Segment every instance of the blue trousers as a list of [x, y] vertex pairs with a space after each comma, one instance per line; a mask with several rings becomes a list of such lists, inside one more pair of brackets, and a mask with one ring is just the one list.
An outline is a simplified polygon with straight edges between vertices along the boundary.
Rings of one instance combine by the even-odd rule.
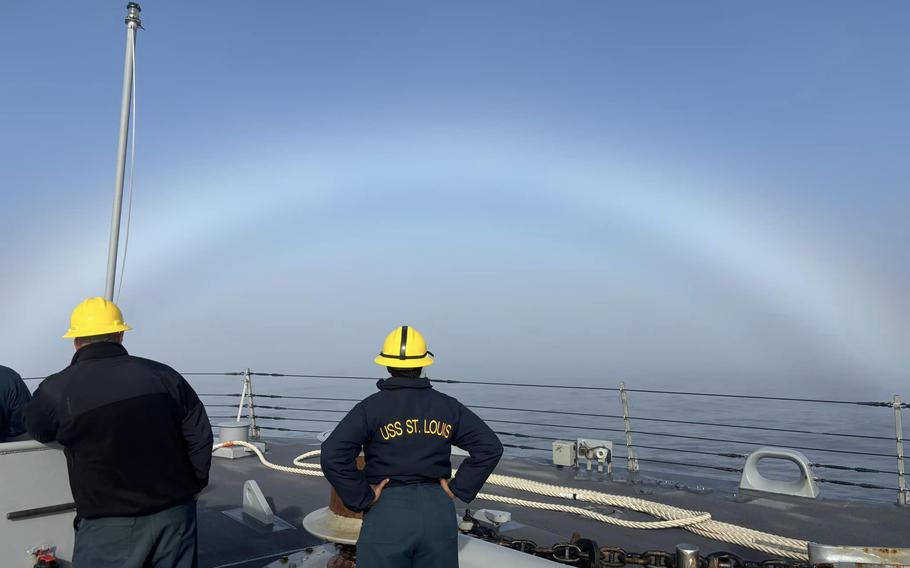
[[72, 568], [197, 568], [197, 545], [196, 502], [192, 501], [149, 515], [137, 517], [112, 517], [78, 520]]
[[365, 514], [357, 546], [357, 568], [458, 568], [457, 520], [453, 502], [437, 483], [389, 487], [384, 489], [378, 502]]

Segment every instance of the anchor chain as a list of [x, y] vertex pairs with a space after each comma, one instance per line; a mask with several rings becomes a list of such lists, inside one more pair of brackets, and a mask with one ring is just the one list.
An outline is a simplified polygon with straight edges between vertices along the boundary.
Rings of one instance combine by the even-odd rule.
[[[496, 526], [490, 527], [475, 522], [469, 508], [463, 516], [461, 532], [499, 545], [566, 565], [575, 566], [579, 568], [622, 568], [626, 566], [641, 566], [645, 568], [677, 568], [675, 551], [651, 550], [640, 553], [627, 551], [620, 547], [608, 546], [598, 547], [594, 540], [582, 538], [579, 533], [573, 533], [569, 541], [555, 544], [548, 547], [538, 545], [535, 541], [527, 539], [512, 539], [501, 534]], [[698, 568], [809, 568], [807, 564], [781, 559], [774, 559], [762, 561], [748, 561], [731, 552], [719, 551], [698, 558]]]
[[[628, 552], [619, 547], [600, 547], [601, 556], [600, 567], [605, 568], [619, 568], [630, 565], [644, 566], [648, 568], [676, 568], [676, 557], [674, 553], [657, 550], [653, 550], [640, 553]], [[763, 561], [754, 561], [744, 560], [736, 554], [721, 551], [704, 556], [698, 556], [698, 568], [808, 568], [808, 564], [780, 559], [771, 559]]]

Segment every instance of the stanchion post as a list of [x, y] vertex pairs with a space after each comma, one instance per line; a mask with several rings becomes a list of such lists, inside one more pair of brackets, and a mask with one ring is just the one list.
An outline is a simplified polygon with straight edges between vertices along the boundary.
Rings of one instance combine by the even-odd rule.
[[250, 422], [250, 435], [252, 440], [260, 440], [260, 431], [257, 425], [256, 420], [254, 398], [254, 393], [252, 385], [252, 374], [251, 369], [247, 368], [244, 372], [244, 388], [247, 395], [247, 400]]
[[896, 434], [896, 451], [898, 471], [898, 487], [899, 491], [898, 504], [904, 506], [908, 505], [908, 490], [906, 484], [905, 472], [904, 449], [902, 422], [902, 400], [900, 396], [894, 394], [892, 406], [894, 410]]
[[239, 422], [242, 416], [242, 415], [246, 401], [246, 397], [248, 392], [248, 386], [247, 378], [244, 373], [242, 373], [243, 377], [242, 384], [241, 396], [238, 407], [236, 421]]
[[639, 466], [632, 440], [632, 433], [630, 421], [630, 416], [628, 394], [625, 388], [624, 382], [620, 382], [620, 397], [622, 404], [625, 436], [627, 449], [627, 470], [631, 473], [635, 473], [639, 471]]

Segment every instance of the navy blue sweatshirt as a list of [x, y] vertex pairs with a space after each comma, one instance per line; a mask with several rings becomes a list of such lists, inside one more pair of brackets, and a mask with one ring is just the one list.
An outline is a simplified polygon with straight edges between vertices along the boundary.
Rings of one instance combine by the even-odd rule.
[[8, 367], [0, 366], [0, 443], [26, 432], [23, 416], [24, 407], [31, 400], [31, 395], [27, 387], [19, 374]]
[[[474, 499], [502, 456], [503, 448], [495, 433], [477, 416], [454, 398], [434, 390], [427, 378], [393, 377], [376, 383], [379, 391], [354, 406], [322, 445], [321, 464], [326, 477], [347, 507], [355, 512], [364, 511], [371, 505], [374, 495], [370, 486], [387, 478], [398, 483], [437, 482], [451, 477], [451, 446], [455, 445], [471, 454], [459, 467], [456, 475], [449, 483], [450, 490], [462, 501], [469, 502]], [[362, 449], [365, 454], [366, 467], [362, 472], [356, 469], [356, 459]]]
[[130, 355], [119, 343], [104, 342], [86, 345], [77, 351], [70, 366], [42, 381], [25, 412], [28, 431], [39, 442], [57, 441], [64, 446], [72, 491], [78, 515], [85, 518], [139, 516], [161, 511], [190, 499], [207, 485], [211, 458], [213, 435], [206, 412], [197, 395], [180, 374], [164, 364]]

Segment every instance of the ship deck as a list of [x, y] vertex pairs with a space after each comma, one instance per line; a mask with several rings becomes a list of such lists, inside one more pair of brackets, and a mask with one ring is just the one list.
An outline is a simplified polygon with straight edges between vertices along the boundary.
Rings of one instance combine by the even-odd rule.
[[[719, 491], [703, 494], [671, 486], [660, 486], [576, 479], [575, 471], [521, 460], [502, 459], [496, 473], [621, 495], [639, 497], [687, 509], [710, 512], [714, 519], [794, 538], [835, 545], [894, 547], [910, 547], [910, 509], [884, 503], [818, 499], [814, 500], [774, 495], [736, 495]], [[233, 460], [214, 458], [209, 487], [201, 494], [199, 501], [200, 565], [206, 568], [260, 568], [284, 553], [323, 543], [301, 528], [304, 515], [328, 504], [330, 488], [325, 478], [289, 474], [266, 468], [254, 456]], [[639, 553], [656, 549], [671, 552], [678, 543], [696, 544], [703, 554], [719, 551], [731, 552], [749, 560], [763, 560], [769, 557], [757, 551], [703, 538], [682, 529], [645, 530], [620, 528], [570, 514], [517, 507], [478, 499], [469, 505], [471, 509], [488, 508], [512, 512], [512, 522], [504, 526], [502, 534], [514, 538], [530, 539], [543, 547], [565, 542], [576, 532], [602, 546], [612, 546]], [[223, 513], [241, 507], [243, 482], [249, 479], [256, 480], [278, 517], [294, 528], [275, 532], [251, 522], [242, 523]], [[269, 438], [267, 458], [275, 464], [290, 465], [295, 456], [319, 447], [308, 440]], [[566, 502], [489, 485], [484, 491], [537, 501]], [[632, 520], [654, 520], [649, 516], [622, 510], [614, 510], [615, 517]], [[458, 503], [459, 513], [463, 513], [465, 505]], [[609, 512], [610, 508], [596, 508], [601, 512]]]

